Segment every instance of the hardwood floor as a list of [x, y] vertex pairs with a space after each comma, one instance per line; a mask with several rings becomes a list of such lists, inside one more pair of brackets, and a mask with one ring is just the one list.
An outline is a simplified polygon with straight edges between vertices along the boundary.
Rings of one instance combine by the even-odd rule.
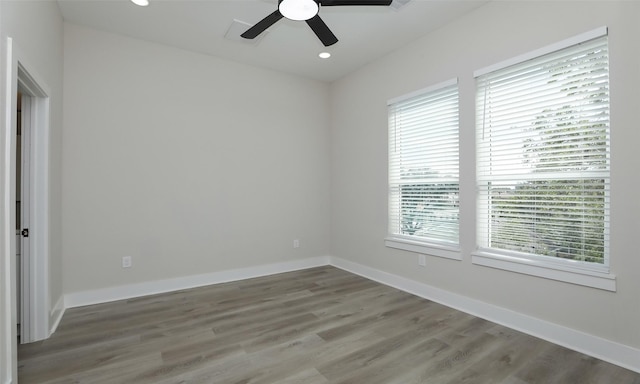
[[639, 374], [380, 284], [332, 267], [321, 267], [272, 276], [67, 310], [57, 332], [47, 341], [24, 345], [19, 348], [19, 383], [166, 383], [303, 384], [348, 383], [371, 384], [454, 383], [502, 383], [506, 384], [557, 383], [640, 383]]

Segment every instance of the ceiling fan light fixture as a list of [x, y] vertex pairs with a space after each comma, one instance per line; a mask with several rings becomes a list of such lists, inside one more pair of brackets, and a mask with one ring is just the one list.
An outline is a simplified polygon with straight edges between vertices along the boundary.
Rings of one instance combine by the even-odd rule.
[[331, 54], [328, 52], [320, 52], [318, 56], [322, 59], [327, 59], [331, 57]]
[[305, 21], [310, 19], [314, 17], [318, 14], [319, 10], [319, 5], [313, 0], [281, 0], [279, 4], [278, 8], [280, 12], [285, 18], [296, 21]]

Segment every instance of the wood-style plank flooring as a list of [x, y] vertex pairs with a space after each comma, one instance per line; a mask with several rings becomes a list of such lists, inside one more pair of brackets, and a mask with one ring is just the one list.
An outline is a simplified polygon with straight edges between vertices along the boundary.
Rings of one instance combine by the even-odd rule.
[[19, 347], [19, 383], [168, 383], [298, 384], [356, 383], [360, 384], [477, 383], [529, 384], [534, 383], [600, 383], [615, 384], [640, 383], [639, 374], [366, 279], [332, 267], [322, 267], [266, 277], [67, 310], [56, 333], [45, 341]]

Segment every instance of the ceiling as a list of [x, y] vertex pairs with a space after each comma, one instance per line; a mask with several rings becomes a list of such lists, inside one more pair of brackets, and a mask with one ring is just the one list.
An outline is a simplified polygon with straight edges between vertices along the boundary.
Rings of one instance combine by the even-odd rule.
[[[226, 59], [328, 82], [338, 79], [376, 59], [402, 47], [487, 2], [479, 0], [413, 0], [401, 6], [406, 0], [394, 0], [394, 7], [368, 6], [350, 6], [326, 7], [320, 10], [320, 15], [340, 41], [335, 45], [325, 48], [305, 23], [282, 19], [274, 25], [255, 43], [239, 36], [245, 29], [242, 24], [233, 23], [237, 20], [252, 25], [277, 9], [277, 0], [150, 0], [151, 4], [146, 7], [139, 7], [126, 0], [58, 0], [63, 17], [68, 22]], [[324, 51], [331, 52], [332, 58], [320, 59], [317, 54]], [[233, 25], [228, 39], [224, 37]]]

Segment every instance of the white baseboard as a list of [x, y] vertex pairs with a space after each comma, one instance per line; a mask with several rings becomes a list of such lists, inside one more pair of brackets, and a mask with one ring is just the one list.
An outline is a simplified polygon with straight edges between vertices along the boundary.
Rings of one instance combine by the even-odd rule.
[[508, 327], [611, 363], [640, 373], [640, 350], [632, 347], [608, 340], [500, 307], [447, 291], [422, 283], [349, 261], [334, 257], [330, 257], [330, 265], [415, 295]]
[[183, 277], [106, 288], [67, 294], [64, 297], [64, 308], [70, 308], [114, 301], [198, 287], [247, 279], [322, 266], [329, 264], [329, 257], [325, 256], [265, 265]]
[[50, 320], [51, 318], [50, 325], [49, 336], [55, 332], [64, 314], [65, 310], [65, 296], [60, 296], [60, 297], [52, 309], [50, 313]]

